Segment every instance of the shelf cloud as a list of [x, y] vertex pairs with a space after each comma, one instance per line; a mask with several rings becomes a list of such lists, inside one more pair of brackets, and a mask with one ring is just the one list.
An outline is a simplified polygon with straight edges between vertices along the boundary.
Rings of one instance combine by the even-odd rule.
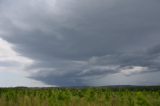
[[[97, 85], [97, 84], [103, 85], [105, 81], [107, 85], [107, 82], [112, 82], [114, 75], [120, 75], [119, 78], [122, 82], [118, 84], [135, 84], [136, 77], [144, 77], [141, 79], [143, 83], [139, 83], [140, 81], [137, 81], [136, 84], [160, 84], [157, 77], [147, 81], [148, 76], [155, 73], [156, 75], [160, 70], [160, 14], [159, 14], [160, 6], [160, 2], [156, 0], [81, 0], [76, 2], [75, 0], [14, 0], [14, 1], [0, 0], [0, 71], [1, 67], [8, 67], [12, 65], [12, 67], [18, 67], [21, 63], [25, 69], [20, 70], [25, 71], [29, 74], [28, 78], [40, 81], [49, 85], [57, 85], [57, 86], [84, 86], [84, 85]], [[134, 79], [133, 81], [128, 82], [122, 79]], [[8, 54], [12, 58], [8, 60], [8, 57], [3, 56]], [[17, 65], [14, 61], [18, 61]], [[142, 79], [144, 79], [146, 82], [143, 82]], [[7, 54], [4, 49], [7, 50]], [[110, 81], [107, 80], [110, 78]]]

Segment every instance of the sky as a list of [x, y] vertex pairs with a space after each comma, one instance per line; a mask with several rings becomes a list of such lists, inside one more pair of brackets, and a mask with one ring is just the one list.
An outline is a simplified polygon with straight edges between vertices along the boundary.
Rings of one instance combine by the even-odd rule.
[[58, 86], [95, 86], [118, 85], [160, 85], [160, 11], [160, 1], [156, 0], [0, 0], [0, 87], [9, 87], [22, 86], [35, 87]]

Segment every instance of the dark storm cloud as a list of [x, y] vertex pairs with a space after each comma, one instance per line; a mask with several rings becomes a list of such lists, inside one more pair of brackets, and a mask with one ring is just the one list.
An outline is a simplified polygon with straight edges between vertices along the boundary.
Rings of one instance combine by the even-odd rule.
[[[52, 4], [50, 0], [45, 1], [41, 0], [36, 1], [32, 0], [24, 1], [26, 0], [17, 0], [15, 1], [6, 1], [1, 4], [0, 11], [0, 28], [2, 33], [0, 36], [15, 45], [15, 50], [25, 56], [35, 60], [35, 64], [27, 68], [31, 71], [31, 77], [49, 84], [64, 85], [90, 85], [87, 81], [89, 79], [93, 79], [105, 76], [105, 75], [117, 73], [126, 72], [130, 74], [138, 73], [159, 71], [160, 55], [159, 41], [160, 37], [160, 16], [159, 12], [160, 8], [160, 2], [156, 0], [124, 0], [120, 1], [116, 0], [83, 0], [79, 1], [71, 0], [66, 1], [62, 0], [56, 1], [56, 4]], [[137, 66], [142, 67], [137, 69]]]
[[[159, 68], [160, 60], [160, 55], [155, 55], [157, 54], [157, 52], [151, 53], [153, 54], [149, 53], [152, 51], [148, 50], [147, 51], [132, 53], [124, 53], [112, 54], [104, 56], [98, 57], [93, 57], [86, 61], [82, 62], [71, 61], [59, 63], [61, 65], [57, 67], [55, 64], [49, 66], [49, 63], [46, 65], [50, 67], [54, 66], [58, 68], [56, 69], [48, 69], [46, 68], [42, 70], [38, 70], [38, 74], [37, 72], [32, 74], [35, 79], [43, 81], [49, 84], [56, 84], [68, 86], [69, 84], [77, 86], [78, 85], [89, 85], [87, 82], [88, 79], [94, 79], [103, 77], [109, 74], [121, 73], [128, 76], [128, 75], [132, 75], [142, 73], [154, 72], [159, 71], [160, 67]], [[141, 68], [138, 71], [138, 73], [136, 69], [133, 68], [138, 67], [137, 66]], [[38, 67], [40, 67], [44, 65], [45, 64], [37, 64]], [[64, 67], [59, 67], [62, 65]], [[133, 71], [129, 71], [132, 70], [133, 69]], [[158, 53], [159, 54], [160, 54], [160, 52]]]

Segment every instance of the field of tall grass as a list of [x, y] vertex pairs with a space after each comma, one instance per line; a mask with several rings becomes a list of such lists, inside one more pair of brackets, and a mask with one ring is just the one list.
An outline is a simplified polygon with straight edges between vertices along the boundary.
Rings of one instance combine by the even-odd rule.
[[147, 90], [147, 89], [139, 89], [133, 88], [135, 89], [122, 88], [124, 89], [119, 88], [113, 89], [115, 88], [85, 88], [81, 89], [75, 88], [43, 88], [39, 89], [35, 88], [1, 88], [0, 91], [0, 106], [160, 106], [160, 89], [155, 89], [157, 90], [151, 89]]

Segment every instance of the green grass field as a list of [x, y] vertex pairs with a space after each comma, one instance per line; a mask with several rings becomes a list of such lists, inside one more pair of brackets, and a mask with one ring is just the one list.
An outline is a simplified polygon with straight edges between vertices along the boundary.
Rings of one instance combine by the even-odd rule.
[[0, 91], [0, 106], [160, 106], [160, 91], [159, 87], [154, 88], [150, 87], [138, 87], [131, 88], [133, 87], [125, 88], [118, 88], [114, 87], [116, 88], [79, 88], [80, 89], [72, 88], [45, 88], [40, 89], [34, 88], [1, 88]]

